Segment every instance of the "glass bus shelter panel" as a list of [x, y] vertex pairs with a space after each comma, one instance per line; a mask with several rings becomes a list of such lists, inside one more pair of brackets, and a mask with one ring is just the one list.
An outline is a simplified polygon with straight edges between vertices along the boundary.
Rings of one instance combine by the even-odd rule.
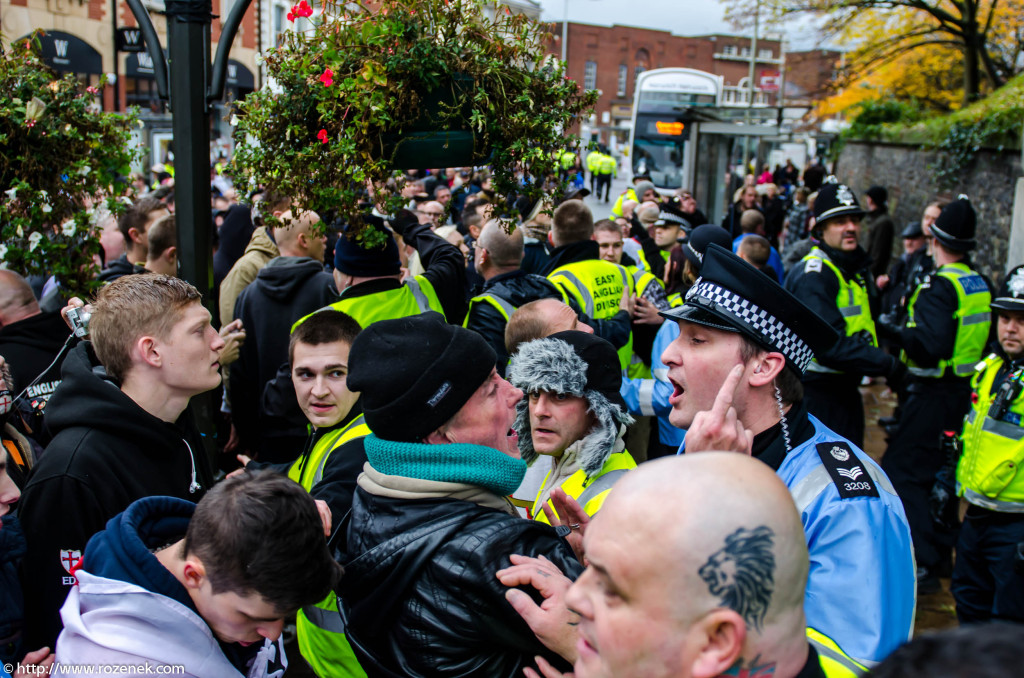
[[730, 184], [726, 179], [734, 138], [716, 134], [701, 134], [698, 138], [693, 185], [692, 190], [700, 208], [706, 215], [711, 223], [720, 223], [728, 207], [728, 199], [731, 195]]

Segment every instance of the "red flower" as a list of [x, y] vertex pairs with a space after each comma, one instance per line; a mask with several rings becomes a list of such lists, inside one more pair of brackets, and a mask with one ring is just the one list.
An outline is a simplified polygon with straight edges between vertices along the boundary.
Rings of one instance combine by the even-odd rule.
[[326, 129], [322, 129], [317, 133], [317, 137], [322, 144], [328, 143], [328, 135]]
[[323, 74], [319, 78], [322, 83], [326, 87], [330, 87], [333, 83], [333, 72], [330, 68], [326, 68]]
[[286, 18], [293, 23], [297, 17], [310, 17], [313, 13], [313, 9], [306, 0], [300, 0], [302, 1], [292, 7]]

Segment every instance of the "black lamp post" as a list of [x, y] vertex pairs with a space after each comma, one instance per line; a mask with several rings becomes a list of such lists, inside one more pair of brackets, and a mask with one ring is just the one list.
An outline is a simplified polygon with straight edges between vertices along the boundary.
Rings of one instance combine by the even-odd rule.
[[209, 176], [210, 128], [211, 104], [223, 96], [230, 47], [251, 0], [237, 0], [222, 29], [215, 60], [210, 64], [210, 28], [213, 17], [211, 0], [166, 0], [168, 54], [166, 59], [148, 12], [139, 0], [126, 0], [140, 25], [152, 61], [159, 96], [168, 101], [172, 112], [175, 156], [175, 203], [180, 276], [197, 287], [211, 313], [215, 308], [213, 293], [211, 188]]

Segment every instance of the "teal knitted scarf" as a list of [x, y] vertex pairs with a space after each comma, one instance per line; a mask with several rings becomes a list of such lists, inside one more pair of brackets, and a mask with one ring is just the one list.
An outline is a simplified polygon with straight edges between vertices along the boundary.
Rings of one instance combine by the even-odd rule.
[[500, 496], [510, 495], [520, 486], [527, 469], [526, 463], [492, 448], [480, 445], [459, 443], [439, 445], [382, 440], [372, 433], [363, 440], [369, 464], [380, 473], [424, 480], [465, 483], [485, 488]]

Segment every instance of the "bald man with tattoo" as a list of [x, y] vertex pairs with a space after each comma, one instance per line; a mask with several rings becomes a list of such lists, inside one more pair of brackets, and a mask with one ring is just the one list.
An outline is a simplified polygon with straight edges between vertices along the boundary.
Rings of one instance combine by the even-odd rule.
[[[749, 678], [813, 678], [857, 675], [863, 668], [845, 656], [835, 643], [807, 626], [803, 608], [809, 561], [799, 514], [784, 483], [762, 462], [734, 453], [712, 452], [651, 461], [630, 472], [617, 484], [596, 516], [583, 529], [587, 568], [573, 584], [546, 560], [512, 556], [513, 566], [497, 573], [506, 586], [534, 585], [545, 598], [540, 607], [524, 592], [511, 587], [506, 597], [546, 645], [575, 664], [576, 678], [640, 676], [647, 678], [713, 678], [717, 676], [743, 676]], [[566, 678], [540, 658], [537, 671], [526, 669], [528, 678]]]

